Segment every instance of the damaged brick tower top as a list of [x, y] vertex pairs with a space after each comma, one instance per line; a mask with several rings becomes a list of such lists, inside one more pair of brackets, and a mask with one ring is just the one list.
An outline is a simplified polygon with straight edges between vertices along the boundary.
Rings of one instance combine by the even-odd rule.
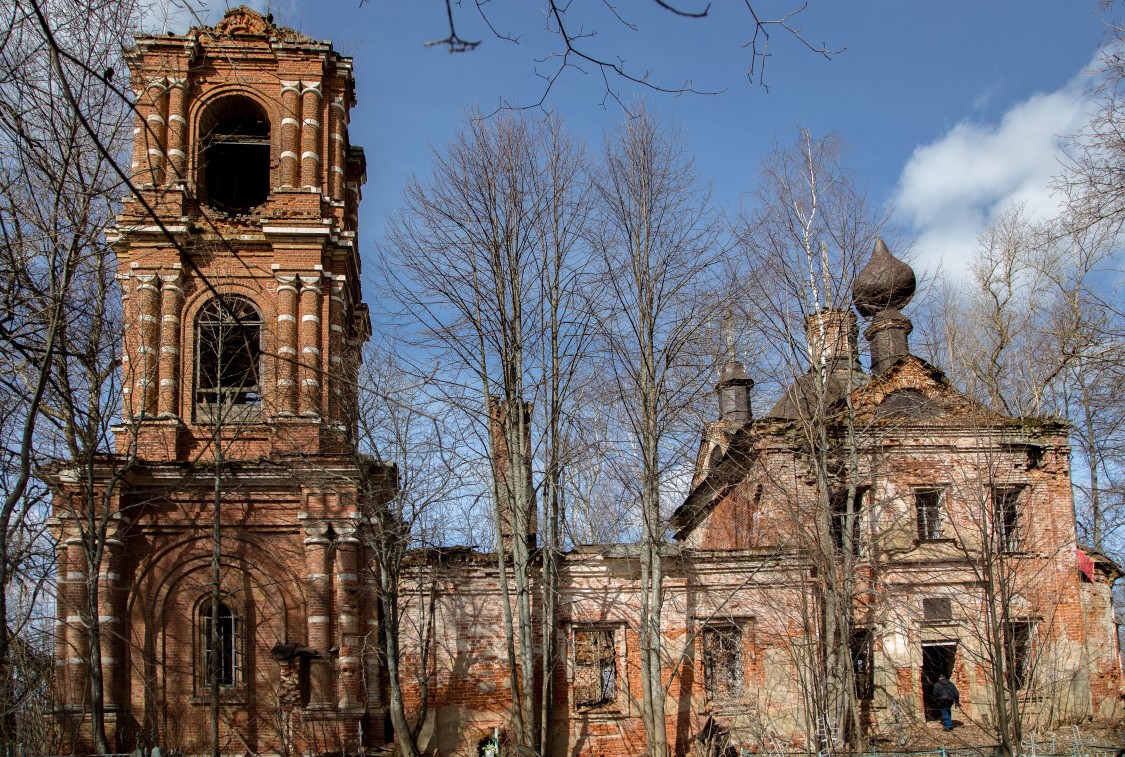
[[[364, 569], [371, 559], [357, 536], [365, 508], [384, 501], [394, 482], [393, 470], [354, 454], [359, 350], [370, 334], [369, 313], [361, 298], [357, 224], [365, 155], [347, 139], [355, 86], [350, 59], [245, 7], [231, 9], [218, 24], [175, 35], [141, 36], [129, 58], [136, 104], [133, 168], [135, 188], [111, 232], [124, 304], [122, 424], [116, 429], [116, 455], [87, 483], [78, 472], [59, 476], [76, 496], [56, 501], [59, 591], [58, 699], [73, 745], [88, 747], [100, 687], [109, 742], [119, 753], [148, 743], [193, 754], [211, 750], [212, 690], [219, 688], [219, 748], [254, 752], [355, 750], [362, 733], [381, 736], [383, 719], [376, 654], [361, 643], [376, 629], [374, 600]], [[89, 534], [78, 491], [99, 491], [108, 505], [106, 533]], [[100, 651], [102, 685], [92, 685], [92, 653]], [[99, 538], [106, 547], [100, 566], [88, 558]], [[97, 606], [92, 608], [86, 582], [98, 582]], [[91, 635], [92, 619], [100, 618], [101, 634]], [[212, 600], [217, 571], [220, 602]]]

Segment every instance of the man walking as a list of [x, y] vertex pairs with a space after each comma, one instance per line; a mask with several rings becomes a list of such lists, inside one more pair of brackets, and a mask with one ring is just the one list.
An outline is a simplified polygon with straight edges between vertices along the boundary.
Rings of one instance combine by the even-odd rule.
[[953, 724], [951, 710], [954, 705], [959, 705], [959, 693], [955, 685], [948, 679], [946, 675], [942, 674], [934, 685], [932, 691], [935, 702], [940, 710], [944, 731], [953, 731]]

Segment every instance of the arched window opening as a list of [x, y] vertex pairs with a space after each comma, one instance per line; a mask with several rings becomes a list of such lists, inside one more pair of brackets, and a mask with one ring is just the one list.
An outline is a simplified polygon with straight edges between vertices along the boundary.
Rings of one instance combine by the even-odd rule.
[[227, 296], [214, 299], [201, 309], [196, 321], [196, 406], [203, 420], [233, 420], [246, 419], [248, 413], [256, 412], [261, 406], [260, 375], [262, 318], [254, 305], [243, 297]]
[[266, 201], [270, 187], [270, 123], [265, 111], [257, 102], [247, 96], [235, 95], [220, 99], [205, 111], [200, 128], [202, 152], [200, 158], [205, 204], [227, 214], [244, 213]]
[[218, 621], [212, 634], [212, 605], [205, 601], [200, 616], [200, 626], [202, 658], [202, 683], [206, 686], [210, 685], [213, 670], [217, 672], [219, 686], [228, 688], [235, 686], [238, 682], [241, 667], [239, 638], [240, 632], [238, 618], [227, 604], [218, 604]]

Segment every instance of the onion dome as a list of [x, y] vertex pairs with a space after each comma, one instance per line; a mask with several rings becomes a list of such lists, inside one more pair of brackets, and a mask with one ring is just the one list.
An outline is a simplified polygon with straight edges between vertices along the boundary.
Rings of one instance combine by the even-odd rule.
[[857, 311], [868, 319], [883, 310], [899, 310], [910, 301], [916, 290], [916, 278], [912, 268], [892, 255], [881, 238], [876, 241], [871, 258], [858, 275], [853, 286], [853, 303]]

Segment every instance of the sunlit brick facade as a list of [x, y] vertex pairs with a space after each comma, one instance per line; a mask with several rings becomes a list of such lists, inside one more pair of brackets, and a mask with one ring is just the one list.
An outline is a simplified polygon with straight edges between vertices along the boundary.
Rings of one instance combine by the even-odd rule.
[[[372, 553], [360, 539], [366, 511], [393, 496], [395, 470], [353, 453], [359, 349], [371, 330], [360, 287], [357, 220], [365, 157], [347, 138], [354, 88], [350, 58], [242, 7], [213, 27], [138, 39], [130, 58], [136, 101], [134, 183], [112, 234], [124, 304], [123, 409], [115, 453], [92, 471], [60, 470], [53, 528], [57, 540], [57, 699], [59, 720], [74, 750], [91, 747], [90, 625], [98, 619], [107, 735], [118, 752], [152, 744], [190, 754], [208, 752], [212, 685], [220, 688], [220, 749], [225, 753], [329, 753], [381, 745], [388, 737]], [[689, 495], [670, 518], [663, 614], [668, 743], [681, 756], [707, 728], [720, 728], [734, 744], [762, 751], [811, 746], [823, 729], [808, 706], [808, 640], [820, 631], [815, 608], [825, 569], [815, 550], [849, 548], [848, 608], [856, 636], [853, 671], [864, 731], [896, 739], [901, 725], [925, 721], [928, 681], [948, 671], [962, 692], [964, 715], [985, 726], [995, 717], [987, 629], [990, 605], [1016, 644], [1028, 719], [1041, 725], [1118, 717], [1122, 682], [1110, 592], [1118, 567], [1077, 545], [1066, 427], [1057, 423], [1004, 418], [961, 396], [938, 370], [908, 352], [909, 323], [899, 310], [913, 291], [913, 272], [857, 283], [857, 308], [867, 319], [871, 371], [860, 370], [856, 318], [851, 309], [819, 312], [810, 329], [811, 369], [768, 412], [750, 412], [748, 371], [734, 362], [720, 368], [718, 420], [705, 428]], [[427, 708], [418, 739], [428, 754], [477, 754], [483, 739], [510, 728], [511, 683], [496, 555], [465, 548], [415, 554], [403, 593], [402, 683], [409, 718]], [[561, 559], [552, 724], [554, 755], [647, 754], [640, 699], [639, 557], [633, 544], [577, 545]], [[835, 442], [855, 431], [854, 458], [832, 469], [829, 505], [841, 488], [856, 495], [850, 538], [824, 505], [804, 439], [815, 420]], [[808, 414], [808, 389], [823, 368], [827, 398], [820, 422]], [[212, 616], [217, 501], [220, 609]], [[511, 517], [501, 525], [501, 542], [511, 540]]]
[[[126, 198], [112, 233], [124, 306], [123, 409], [114, 456], [95, 472], [92, 488], [111, 495], [92, 522], [77, 503], [83, 472], [63, 471], [76, 498], [58, 497], [53, 525], [58, 540], [59, 612], [56, 687], [60, 718], [75, 749], [90, 749], [89, 624], [99, 617], [109, 744], [119, 752], [149, 744], [196, 754], [209, 751], [211, 575], [215, 502], [220, 510], [220, 747], [224, 752], [333, 751], [357, 746], [362, 729], [382, 739], [383, 715], [372, 639], [376, 609], [368, 587], [370, 554], [357, 535], [363, 505], [390, 496], [394, 471], [354, 454], [355, 384], [361, 347], [371, 328], [361, 290], [356, 213], [366, 169], [362, 150], [348, 143], [348, 118], [354, 99], [351, 59], [241, 7], [213, 27], [194, 28], [186, 35], [141, 36], [129, 56], [136, 103], [133, 173], [137, 194]], [[98, 575], [91, 575], [90, 527], [104, 515], [108, 539]], [[86, 586], [96, 580], [100, 588], [98, 607], [90, 607]]]
[[[766, 412], [752, 413], [748, 399], [752, 378], [739, 363], [723, 365], [717, 390], [719, 418], [704, 429], [690, 494], [671, 517], [675, 538], [666, 548], [663, 617], [668, 743], [681, 756], [708, 733], [750, 752], [813, 748], [848, 731], [817, 708], [819, 655], [831, 653], [822, 600], [832, 590], [845, 599], [848, 644], [858, 726], [866, 736], [901, 745], [914, 743], [939, 713], [927, 700], [938, 675], [947, 673], [962, 692], [958, 720], [986, 735], [998, 717], [995, 686], [1002, 665], [1027, 730], [1120, 717], [1122, 682], [1110, 588], [1121, 572], [1110, 559], [1083, 550], [1076, 539], [1067, 427], [1057, 421], [1005, 418], [959, 394], [941, 371], [908, 352], [909, 321], [899, 310], [913, 294], [914, 274], [878, 243], [868, 271], [856, 281], [856, 306], [866, 318], [871, 372], [861, 370], [855, 312], [839, 309], [815, 314], [807, 326], [811, 367]], [[554, 754], [635, 756], [647, 753], [641, 701], [639, 551], [632, 545], [577, 546], [561, 560], [558, 601], [560, 648], [554, 665]], [[409, 607], [432, 601], [434, 639], [422, 747], [466, 755], [491, 734], [509, 728], [511, 689], [500, 605], [500, 579], [493, 555], [445, 553]], [[404, 661], [418, 678], [419, 641], [416, 637]], [[413, 713], [421, 712], [418, 688], [405, 681]], [[809, 450], [818, 437], [830, 448], [822, 458]], [[850, 539], [846, 509], [836, 507], [851, 498]]]

